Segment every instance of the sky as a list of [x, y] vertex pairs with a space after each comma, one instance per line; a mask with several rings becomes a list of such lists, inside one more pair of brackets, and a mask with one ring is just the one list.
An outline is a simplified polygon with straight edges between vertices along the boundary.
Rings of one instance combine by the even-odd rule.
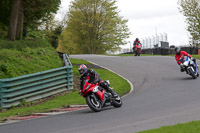
[[[185, 19], [182, 13], [179, 12], [178, 6], [178, 0], [117, 0], [116, 7], [117, 5], [119, 12], [120, 10], [119, 15], [128, 20], [127, 24], [131, 33], [133, 33], [129, 36], [131, 37], [126, 40], [130, 42], [126, 45], [122, 47], [125, 48], [130, 48], [130, 47], [135, 39], [136, 38], [140, 38], [141, 42], [147, 38], [153, 38], [156, 34], [159, 35], [163, 34], [161, 35], [167, 34], [167, 39], [169, 43], [169, 45], [181, 46], [182, 45], [188, 45], [189, 43], [189, 34], [186, 29], [186, 24]], [[57, 18], [61, 18], [65, 15], [68, 10], [69, 5], [71, 0], [62, 0], [62, 2], [59, 10], [56, 16]]]

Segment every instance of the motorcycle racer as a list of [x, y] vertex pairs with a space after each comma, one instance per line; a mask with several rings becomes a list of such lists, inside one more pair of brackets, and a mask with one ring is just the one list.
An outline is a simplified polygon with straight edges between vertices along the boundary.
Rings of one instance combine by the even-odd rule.
[[136, 38], [133, 44], [133, 49], [135, 53], [135, 57], [137, 54], [136, 45], [141, 45], [142, 47], [142, 45], [139, 40], [140, 39]]
[[177, 62], [178, 65], [180, 65], [180, 71], [183, 72], [184, 72], [183, 64], [181, 63], [184, 63], [179, 60], [184, 60], [182, 59], [186, 58], [187, 55], [196, 65], [196, 59], [194, 58], [189, 54], [185, 51], [181, 51], [180, 48], [176, 47], [175, 50], [175, 58]]
[[133, 47], [137, 46], [135, 45], [137, 44], [141, 43], [140, 42], [138, 38], [136, 38], [133, 44]]
[[90, 80], [88, 82], [92, 84], [100, 83], [99, 84], [99, 86], [105, 89], [112, 94], [113, 98], [114, 97], [116, 96], [114, 92], [109, 86], [109, 85], [105, 80], [104, 82], [101, 78], [100, 80], [100, 75], [95, 71], [91, 69], [87, 69], [86, 65], [82, 64], [81, 64], [78, 69], [81, 76], [80, 79], [81, 85], [80, 83], [80, 88], [82, 89], [84, 85], [84, 81], [86, 80]]

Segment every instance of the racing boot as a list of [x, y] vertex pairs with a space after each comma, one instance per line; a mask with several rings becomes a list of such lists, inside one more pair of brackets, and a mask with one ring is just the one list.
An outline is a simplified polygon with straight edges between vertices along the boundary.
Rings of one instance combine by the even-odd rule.
[[119, 96], [113, 91], [113, 88], [112, 90], [109, 86], [108, 88], [110, 88], [108, 90], [112, 95], [115, 99], [116, 98]]
[[101, 82], [100, 85], [102, 87], [112, 94], [112, 96], [115, 98], [119, 96], [109, 87], [109, 85], [105, 82]]

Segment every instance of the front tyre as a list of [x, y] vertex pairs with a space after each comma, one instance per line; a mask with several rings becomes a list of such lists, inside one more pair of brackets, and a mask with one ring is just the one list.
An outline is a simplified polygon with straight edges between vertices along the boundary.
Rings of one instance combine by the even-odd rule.
[[112, 105], [117, 108], [122, 106], [122, 101], [120, 96], [116, 93], [117, 97], [116, 96], [113, 100], [112, 98]]
[[91, 109], [96, 112], [100, 112], [102, 107], [101, 104], [101, 103], [97, 98], [96, 99], [94, 95], [88, 95], [86, 98], [86, 102]]
[[197, 77], [191, 68], [188, 69], [188, 70], [193, 79], [196, 79]]

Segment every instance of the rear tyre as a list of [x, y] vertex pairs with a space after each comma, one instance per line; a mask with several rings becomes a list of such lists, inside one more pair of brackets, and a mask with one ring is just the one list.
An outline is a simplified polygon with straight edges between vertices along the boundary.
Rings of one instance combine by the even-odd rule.
[[188, 69], [188, 70], [193, 79], [196, 79], [197, 77], [191, 68]]
[[[91, 109], [96, 112], [100, 112], [102, 107], [101, 104], [101, 102], [96, 98], [94, 98], [94, 95], [88, 95], [86, 98], [86, 102]], [[96, 99], [98, 100], [95, 100]]]

